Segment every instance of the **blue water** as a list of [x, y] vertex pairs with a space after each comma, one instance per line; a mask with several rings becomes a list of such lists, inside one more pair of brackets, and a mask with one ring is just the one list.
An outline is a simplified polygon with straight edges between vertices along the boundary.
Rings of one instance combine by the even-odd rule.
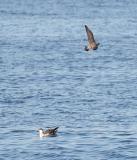
[[[71, 0], [28, 0], [0, 0], [0, 160], [99, 160], [137, 160], [137, 46], [137, 13], [136, 15], [137, 4], [137, 0], [81, 0], [77, 1]], [[87, 42], [84, 26], [86, 23], [93, 31], [96, 39], [100, 44], [99, 49], [87, 53], [83, 49]], [[40, 128], [54, 127], [59, 125], [58, 136], [40, 139], [36, 130]]]

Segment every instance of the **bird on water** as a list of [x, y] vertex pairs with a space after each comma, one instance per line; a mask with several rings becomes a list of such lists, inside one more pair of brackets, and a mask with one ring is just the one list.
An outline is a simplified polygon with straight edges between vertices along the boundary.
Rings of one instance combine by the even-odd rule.
[[98, 42], [97, 44], [94, 38], [94, 36], [92, 32], [88, 27], [86, 24], [85, 27], [88, 39], [88, 44], [89, 45], [85, 46], [85, 51], [89, 51], [90, 49], [95, 50], [98, 48], [99, 44]]
[[38, 129], [39, 135], [41, 137], [54, 136], [55, 136], [59, 127], [55, 127], [57, 128], [52, 128], [54, 129], [50, 128], [46, 130], [42, 129], [43, 128]]

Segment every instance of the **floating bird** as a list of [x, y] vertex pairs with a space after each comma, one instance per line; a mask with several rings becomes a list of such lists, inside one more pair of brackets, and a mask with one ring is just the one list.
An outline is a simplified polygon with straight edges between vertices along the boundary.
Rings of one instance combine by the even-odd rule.
[[96, 50], [98, 47], [99, 43], [96, 43], [95, 38], [94, 40], [94, 36], [92, 32], [88, 27], [86, 24], [85, 27], [88, 39], [88, 44], [89, 45], [85, 46], [85, 51], [89, 51], [91, 49]]
[[57, 129], [60, 127], [57, 127], [52, 129], [50, 128], [46, 130], [44, 130], [41, 128], [37, 131], [39, 131], [39, 136], [41, 137], [54, 136], [56, 135]]

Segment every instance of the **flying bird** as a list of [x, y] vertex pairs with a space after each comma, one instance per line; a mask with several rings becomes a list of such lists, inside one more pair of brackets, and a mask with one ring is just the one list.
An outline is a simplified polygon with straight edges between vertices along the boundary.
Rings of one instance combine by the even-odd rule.
[[88, 27], [86, 24], [85, 27], [88, 39], [88, 44], [89, 45], [85, 46], [85, 51], [89, 51], [91, 49], [96, 50], [98, 48], [99, 44], [98, 42], [97, 44], [94, 38], [94, 36], [92, 32]]
[[39, 133], [40, 138], [41, 137], [54, 136], [56, 135], [57, 131], [57, 129], [60, 127], [55, 127], [57, 128], [52, 128], [54, 129], [50, 128], [46, 130], [41, 129], [43, 128], [38, 129]]

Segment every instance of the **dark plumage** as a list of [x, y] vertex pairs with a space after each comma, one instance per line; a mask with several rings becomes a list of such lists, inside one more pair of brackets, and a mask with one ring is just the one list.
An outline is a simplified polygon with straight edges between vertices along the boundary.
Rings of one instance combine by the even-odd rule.
[[48, 133], [50, 135], [55, 135], [57, 131], [58, 127], [57, 127], [53, 129], [51, 129], [51, 128], [45, 131], [44, 132], [44, 133]]
[[52, 128], [54, 129], [50, 128], [46, 130], [44, 130], [41, 128], [38, 130], [39, 132], [40, 137], [51, 136], [55, 136], [57, 132], [57, 129], [60, 127], [55, 127], [57, 128]]
[[94, 40], [94, 36], [92, 32], [88, 27], [86, 24], [85, 27], [88, 39], [88, 44], [89, 45], [85, 46], [85, 51], [89, 51], [91, 49], [96, 50], [98, 47], [99, 43], [96, 43], [95, 38]]

